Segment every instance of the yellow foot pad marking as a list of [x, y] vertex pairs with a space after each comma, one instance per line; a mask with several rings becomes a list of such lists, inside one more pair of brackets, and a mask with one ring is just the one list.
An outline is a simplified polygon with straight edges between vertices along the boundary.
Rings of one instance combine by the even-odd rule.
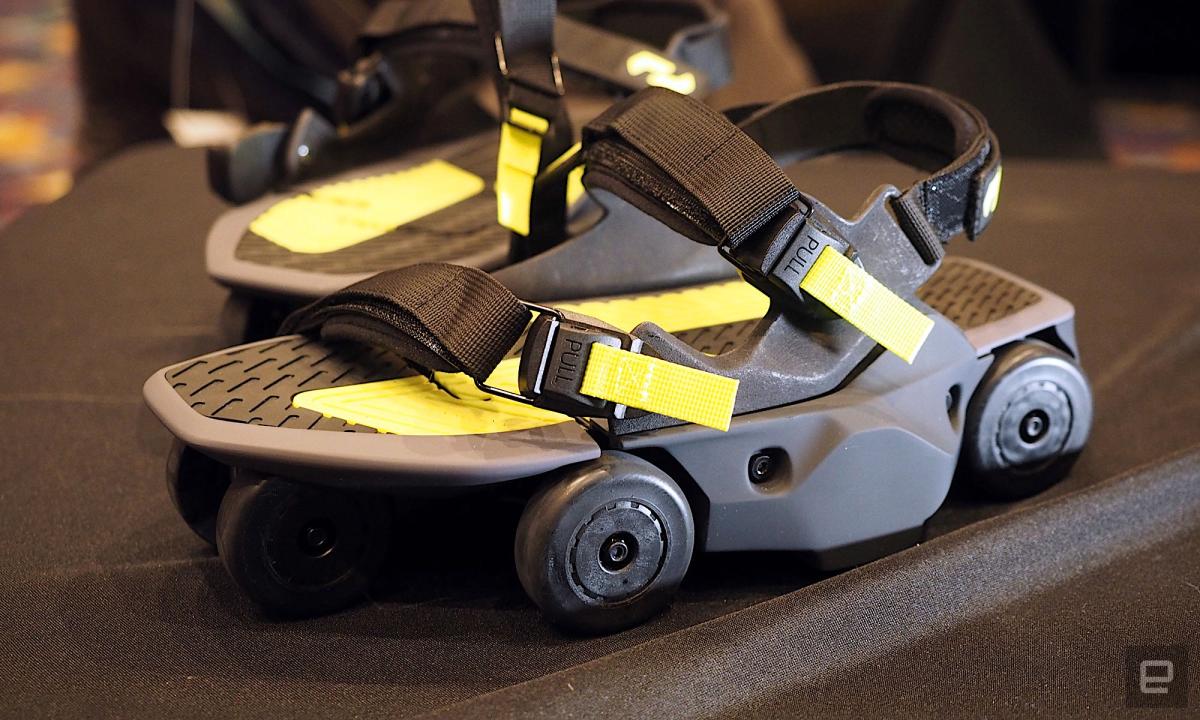
[[[455, 373], [436, 373], [437, 386], [421, 376], [309, 391], [295, 395], [291, 404], [383, 432], [414, 436], [491, 434], [546, 426], [569, 420], [568, 416], [538, 409], [481, 392], [467, 376]], [[738, 280], [637, 297], [558, 304], [560, 309], [587, 314], [627, 331], [646, 319], [672, 332], [762, 318], [768, 307], [767, 298], [747, 284]], [[519, 359], [511, 358], [501, 362], [487, 382], [493, 386], [516, 391]]]
[[321, 186], [306, 194], [290, 197], [273, 205], [251, 223], [249, 229], [256, 234], [294, 253], [305, 254], [330, 253], [372, 239], [399, 227], [461, 202], [482, 192], [486, 184], [481, 177], [443, 160], [433, 160], [409, 169]]

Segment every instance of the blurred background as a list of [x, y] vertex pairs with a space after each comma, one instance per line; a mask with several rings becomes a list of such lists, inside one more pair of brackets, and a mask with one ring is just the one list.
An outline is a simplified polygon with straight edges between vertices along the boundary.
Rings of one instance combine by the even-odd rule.
[[[780, 90], [847, 79], [875, 78], [927, 83], [961, 95], [979, 106], [999, 133], [1007, 156], [1080, 158], [1184, 172], [1200, 172], [1200, 56], [1196, 4], [1143, 0], [724, 0], [733, 18], [735, 52], [788, 54], [784, 76], [743, 89], [738, 99], [773, 99]], [[245, 23], [297, 72], [331, 75], [354, 60], [354, 34], [376, 0], [4, 0], [0, 7], [0, 227], [31, 205], [51, 201], [68, 191], [75, 176], [134, 143], [171, 138], [163, 119], [171, 108], [220, 110], [231, 131], [244, 122], [291, 119], [309, 102], [303, 91], [281, 81], [259, 49], [234, 39], [237, 21]]]

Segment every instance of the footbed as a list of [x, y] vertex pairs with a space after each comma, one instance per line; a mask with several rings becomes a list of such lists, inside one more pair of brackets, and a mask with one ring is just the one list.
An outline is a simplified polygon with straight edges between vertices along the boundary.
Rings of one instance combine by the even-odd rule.
[[[451, 261], [507, 245], [509, 232], [496, 224], [496, 206], [494, 194], [488, 190], [494, 182], [498, 133], [487, 132], [467, 141], [439, 159], [483, 179], [481, 191], [463, 200], [360, 242], [328, 252], [294, 252], [246, 227], [233, 253], [238, 260], [266, 266], [332, 274], [355, 274], [418, 263]], [[310, 193], [306, 191], [287, 194], [263, 212], [268, 212], [280, 203]], [[391, 167], [385, 172], [395, 172], [414, 165]], [[364, 177], [380, 177], [386, 173], [382, 170]]]
[[[207, 417], [234, 422], [314, 430], [376, 433], [386, 431], [408, 434], [466, 434], [523, 429], [564, 421], [568, 418], [485, 395], [461, 375], [437, 373], [433, 382], [413, 371], [401, 357], [387, 351], [293, 336], [242, 346], [177, 365], [166, 372], [166, 378], [195, 411]], [[641, 320], [654, 320], [700, 351], [720, 355], [736, 346], [766, 310], [766, 299], [738, 280], [689, 289], [560, 305], [607, 321], [628, 331]], [[1039, 294], [980, 265], [948, 258], [918, 294], [922, 300], [965, 330], [1001, 320], [1039, 302]], [[489, 381], [515, 389], [516, 358], [515, 350]], [[696, 327], [696, 318], [723, 319], [728, 321]]]

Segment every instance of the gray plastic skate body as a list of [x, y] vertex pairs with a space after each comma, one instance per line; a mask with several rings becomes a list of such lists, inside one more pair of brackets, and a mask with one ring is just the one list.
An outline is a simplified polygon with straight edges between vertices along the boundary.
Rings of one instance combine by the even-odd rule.
[[[1046, 290], [1030, 288], [1041, 301], [991, 322], [960, 327], [919, 299], [916, 292], [938, 269], [922, 262], [897, 225], [889, 201], [900, 193], [892, 186], [878, 188], [855, 220], [845, 220], [815, 199], [804, 195], [792, 218], [779, 224], [794, 238], [817, 237], [859, 251], [857, 260], [869, 273], [935, 321], [931, 333], [912, 364], [876, 346], [869, 338], [813, 301], [770, 282], [771, 271], [789, 259], [764, 252], [770, 237], [746, 255], [755, 263], [745, 275], [772, 297], [771, 309], [736, 350], [714, 357], [705, 356], [649, 322], [632, 331], [659, 356], [740, 380], [734, 420], [728, 433], [685, 426], [657, 414], [609, 421], [611, 448], [634, 452], [685, 475], [704, 499], [696, 511], [702, 547], [708, 551], [801, 550], [813, 552], [818, 565], [834, 569], [880, 553], [880, 545], [909, 546], [946, 497], [957, 466], [967, 404], [991, 363], [994, 349], [1052, 328], [1052, 341], [1077, 358], [1071, 305]], [[988, 272], [1028, 287], [1028, 283], [989, 267]], [[955, 264], [984, 265], [955, 259]]]
[[[390, 257], [387, 237], [373, 238], [341, 252], [359, 253], [361, 268], [353, 272], [306, 269], [257, 262], [242, 255], [239, 248], [247, 228], [259, 216], [282, 200], [335, 183], [403, 171], [441, 157], [452, 162], [497, 146], [498, 132], [489, 133], [416, 152], [394, 161], [379, 163], [300, 185], [281, 194], [272, 194], [224, 213], [211, 228], [206, 242], [206, 265], [211, 278], [233, 290], [257, 296], [293, 301], [307, 301], [322, 297], [387, 268], [419, 262], [442, 261], [489, 270], [518, 296], [549, 301], [674, 287], [735, 276], [732, 267], [709, 248], [686, 239], [609, 192], [590, 188], [586, 197], [572, 208], [572, 221], [591, 220], [582, 230], [575, 221], [572, 236], [552, 249], [509, 265], [510, 235], [494, 222], [495, 205], [478, 197], [439, 212], [480, 212], [480, 232], [489, 236], [462, 255], [446, 244], [454, 242], [452, 235], [406, 244], [420, 248], [420, 257]], [[492, 175], [480, 170], [490, 189]], [[588, 273], [578, 273], [580, 267], [589, 267]], [[465, 209], [474, 202], [481, 207]]]
[[[736, 415], [727, 433], [691, 426], [676, 426], [616, 435], [569, 422], [533, 429], [487, 435], [422, 437], [255, 425], [207, 416], [190, 404], [178, 386], [179, 366], [158, 372], [147, 381], [144, 392], [149, 406], [173, 434], [187, 444], [224, 463], [311, 483], [408, 494], [451, 493], [510, 483], [597, 458], [605, 448], [622, 449], [647, 457], [699, 494], [692, 499], [700, 531], [698, 546], [711, 551], [752, 550], [795, 550], [812, 552], [818, 565], [839, 568], [878, 555], [893, 542], [896, 550], [915, 541], [924, 522], [943, 502], [954, 474], [962, 440], [964, 410], [997, 349], [1033, 335], [1077, 356], [1071, 304], [1052, 293], [978, 261], [949, 257], [941, 271], [960, 278], [940, 289], [950, 297], [929, 299], [953, 319], [919, 303], [935, 321], [934, 329], [912, 366], [890, 353], [872, 351], [839, 386], [802, 402], [782, 404]], [[999, 286], [1008, 297], [1026, 298], [992, 317], [986, 311]], [[747, 465], [758, 455], [770, 457], [772, 468], [764, 478], [752, 478]], [[206, 356], [214, 362], [227, 362], [227, 353], [269, 347], [268, 342]], [[976, 296], [967, 303], [955, 299], [969, 289]]]
[[[904, 300], [929, 311], [915, 296], [916, 290], [937, 270], [937, 265], [926, 265], [901, 231], [890, 209], [890, 201], [901, 193], [894, 187], [886, 184], [877, 189], [854, 220], [847, 220], [805, 193], [791, 211], [740, 249], [741, 258], [729, 257], [744, 271], [744, 276], [772, 299], [770, 308], [747, 339], [731, 352], [714, 357], [698, 352], [653, 323], [643, 323], [632, 331], [655, 354], [670, 361], [740, 380], [735, 415], [806, 400], [832, 391], [863, 363], [876, 346], [874, 341], [799, 290], [800, 275], [787, 277], [792, 289], [783, 289], [783, 281], [767, 279], [790, 261], [784, 254], [811, 237], [834, 242], [857, 251], [860, 266]], [[644, 415], [611, 422], [613, 433], [621, 435], [679, 423], [662, 415]], [[771, 241], [778, 235], [790, 240], [783, 250]]]
[[[652, 457], [665, 452], [684, 470], [708, 502], [696, 515], [705, 531], [701, 544], [706, 550], [828, 550], [921, 527], [945, 499], [957, 462], [965, 404], [991, 362], [990, 355], [980, 356], [958, 327], [937, 316], [933, 330], [913, 365], [885, 352], [836, 392], [802, 402], [738, 416], [727, 433], [704, 429], [672, 427], [616, 438], [614, 447]], [[756, 478], [748, 465], [758, 456], [768, 457], [771, 470]]]

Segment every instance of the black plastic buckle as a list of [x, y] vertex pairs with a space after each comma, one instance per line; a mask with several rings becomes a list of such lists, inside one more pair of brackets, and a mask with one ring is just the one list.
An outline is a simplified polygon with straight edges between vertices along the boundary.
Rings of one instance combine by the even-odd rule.
[[852, 245], [814, 212], [812, 206], [798, 199], [752, 236], [733, 249], [725, 242], [719, 246], [720, 253], [736, 266], [746, 280], [767, 295], [793, 306], [798, 303], [806, 307], [820, 305], [800, 289], [800, 284], [825, 247], [831, 247], [857, 262], [857, 254]]
[[[488, 385], [482, 380], [476, 379], [475, 384], [477, 388], [487, 393], [525, 404], [534, 405], [533, 398], [528, 396]], [[532, 311], [538, 313], [538, 317], [534, 319], [535, 324], [541, 316], [546, 316], [561, 319], [565, 317], [559, 310], [552, 308], [518, 300], [523, 306]], [[522, 353], [522, 363], [525, 356], [525, 349]], [[528, 349], [528, 342], [524, 348]]]
[[522, 304], [539, 314], [528, 327], [520, 362], [518, 394], [476, 381], [477, 387], [486, 392], [515, 401], [577, 417], [602, 417], [619, 418], [625, 415], [626, 406], [582, 394], [581, 388], [592, 345], [598, 343], [637, 352], [642, 344], [640, 340], [618, 330], [580, 321], [555, 309], [529, 303]]
[[333, 110], [336, 122], [340, 124], [352, 124], [371, 114], [397, 96], [399, 82], [388, 62], [380, 52], [373, 52], [355, 62], [352, 68], [338, 72], [338, 90]]
[[494, 36], [494, 43], [497, 65], [504, 80], [505, 92], [503, 99], [503, 117], [507, 119], [509, 109], [514, 107], [551, 121], [558, 115], [561, 99], [566, 95], [558, 54], [553, 50], [549, 55], [550, 68], [550, 84], [541, 83], [511, 72], [506, 55], [502, 36], [498, 31]]

